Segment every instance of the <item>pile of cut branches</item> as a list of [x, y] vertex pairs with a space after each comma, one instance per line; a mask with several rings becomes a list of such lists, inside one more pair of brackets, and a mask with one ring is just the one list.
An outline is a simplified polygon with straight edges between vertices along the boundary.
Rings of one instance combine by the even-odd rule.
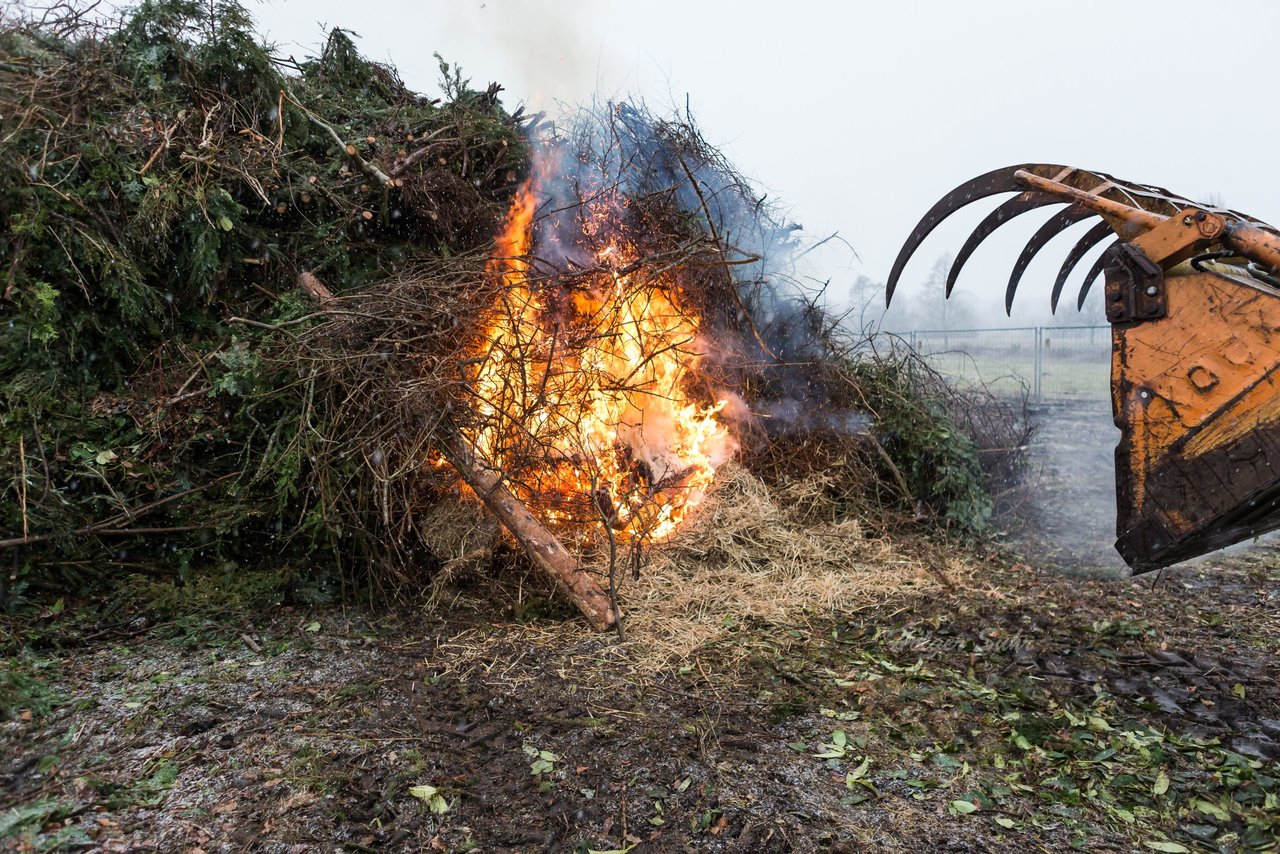
[[0, 316], [0, 473], [6, 489], [0, 507], [0, 540], [22, 549], [6, 595], [13, 598], [25, 579], [61, 588], [120, 570], [189, 572], [197, 564], [239, 563], [263, 553], [263, 543], [289, 541], [301, 558], [332, 540], [321, 504], [301, 498], [315, 402], [294, 378], [272, 375], [260, 358], [261, 323], [294, 322], [315, 310], [296, 285], [300, 272], [311, 272], [339, 294], [397, 277], [406, 268], [476, 251], [487, 244], [526, 165], [524, 120], [501, 109], [497, 85], [478, 91], [442, 60], [443, 102], [407, 90], [393, 69], [361, 58], [346, 31], [333, 30], [319, 56], [299, 63], [274, 56], [254, 37], [250, 17], [238, 3], [153, 0], [116, 25], [96, 22], [68, 8], [55, 8], [39, 20], [0, 21]]
[[[689, 116], [661, 119], [630, 103], [585, 110], [552, 129], [502, 109], [497, 85], [478, 91], [441, 60], [443, 101], [411, 93], [391, 68], [362, 59], [344, 30], [332, 31], [319, 57], [300, 62], [275, 56], [255, 39], [248, 14], [235, 1], [148, 0], [118, 24], [102, 25], [69, 10], [0, 23], [0, 249], [6, 261], [0, 310], [0, 545], [15, 557], [0, 604], [135, 572], [186, 583], [199, 572], [239, 573], [267, 562], [295, 595], [318, 596], [339, 580], [362, 591], [418, 589], [441, 570], [489, 560], [506, 547], [480, 513], [454, 513], [475, 492], [528, 498], [544, 453], [493, 467], [463, 440], [484, 429], [476, 376], [496, 305], [513, 305], [512, 288], [535, 288], [551, 314], [621, 273], [640, 283], [654, 283], [697, 324], [700, 362], [688, 382], [698, 400], [733, 399], [726, 411], [749, 471], [771, 485], [820, 471], [826, 484], [815, 516], [871, 519], [865, 530], [883, 533], [906, 525], [981, 531], [988, 513], [981, 450], [1019, 444], [964, 428], [971, 408], [910, 355], [878, 353], [796, 283], [794, 233], [699, 134]], [[521, 283], [495, 273], [492, 241], [533, 165], [532, 151], [560, 166], [547, 178]], [[600, 264], [585, 217], [602, 194], [615, 197], [626, 225], [626, 270]], [[613, 538], [621, 502], [591, 492], [577, 505], [571, 546], [582, 555]], [[501, 416], [525, 424], [546, 396], [524, 392], [528, 411]], [[1020, 429], [1018, 418], [1000, 417], [996, 430]], [[562, 327], [583, 348], [582, 327]]]

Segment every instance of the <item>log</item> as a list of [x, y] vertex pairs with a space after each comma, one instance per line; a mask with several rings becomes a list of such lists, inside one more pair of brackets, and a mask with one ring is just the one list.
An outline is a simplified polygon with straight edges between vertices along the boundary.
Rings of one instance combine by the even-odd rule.
[[474, 453], [465, 440], [456, 437], [441, 449], [446, 459], [517, 541], [538, 568], [554, 581], [557, 587], [579, 610], [597, 631], [607, 631], [615, 626], [615, 618], [612, 601], [590, 573], [581, 566], [550, 531], [537, 520], [523, 503], [503, 485], [501, 475], [478, 462]]
[[314, 274], [308, 271], [303, 271], [298, 275], [297, 280], [299, 286], [313, 302], [323, 307], [334, 301], [334, 295]]

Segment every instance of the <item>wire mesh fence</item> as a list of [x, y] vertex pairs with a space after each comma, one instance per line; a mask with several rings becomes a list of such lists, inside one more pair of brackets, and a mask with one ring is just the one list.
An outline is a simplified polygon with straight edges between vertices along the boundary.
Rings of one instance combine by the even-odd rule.
[[997, 394], [1021, 395], [1025, 393], [1035, 402], [1062, 400], [1105, 400], [1109, 394], [1111, 341], [1110, 326], [1051, 326], [950, 330], [919, 330], [903, 334], [915, 351], [925, 357], [935, 369], [959, 384], [981, 384]]

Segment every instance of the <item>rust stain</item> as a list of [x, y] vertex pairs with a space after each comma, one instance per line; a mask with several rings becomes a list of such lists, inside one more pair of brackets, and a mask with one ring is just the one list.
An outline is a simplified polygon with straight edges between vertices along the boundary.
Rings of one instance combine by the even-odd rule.
[[1280, 336], [1280, 296], [1250, 283], [1206, 272], [1166, 277], [1167, 314], [1159, 319], [1113, 326], [1113, 406], [1122, 439], [1117, 451], [1118, 548], [1133, 565], [1152, 569], [1277, 526], [1277, 520], [1260, 515], [1258, 498], [1280, 493]]

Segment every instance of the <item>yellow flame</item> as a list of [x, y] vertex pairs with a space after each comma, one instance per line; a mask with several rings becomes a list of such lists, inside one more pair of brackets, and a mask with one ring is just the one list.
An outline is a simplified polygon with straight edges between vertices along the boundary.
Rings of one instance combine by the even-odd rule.
[[735, 451], [734, 440], [718, 416], [727, 401], [702, 406], [688, 395], [685, 385], [699, 362], [697, 320], [677, 305], [669, 282], [642, 279], [624, 272], [630, 259], [615, 201], [603, 200], [592, 205], [583, 231], [603, 245], [595, 257], [602, 271], [571, 292], [544, 293], [530, 282], [528, 262], [537, 199], [528, 183], [516, 194], [488, 268], [503, 286], [475, 363], [476, 421], [468, 437], [488, 465], [509, 475], [511, 488], [549, 523], [593, 521], [607, 524], [625, 536], [661, 540], [671, 535], [713, 482], [716, 468]]

